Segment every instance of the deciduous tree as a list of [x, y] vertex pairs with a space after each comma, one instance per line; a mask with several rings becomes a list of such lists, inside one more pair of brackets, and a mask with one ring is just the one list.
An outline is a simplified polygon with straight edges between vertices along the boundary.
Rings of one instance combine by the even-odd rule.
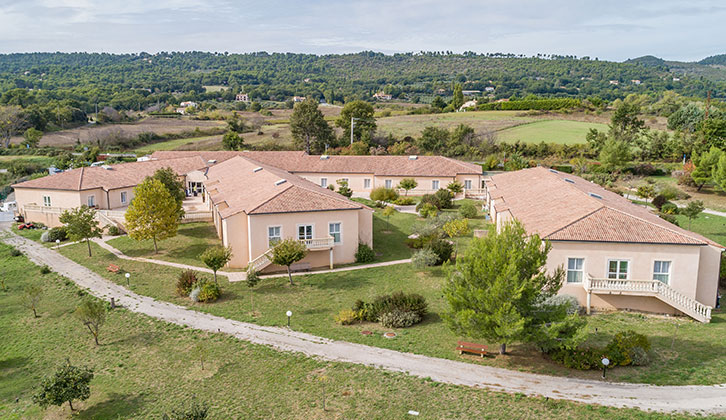
[[290, 266], [295, 263], [303, 259], [307, 254], [307, 247], [299, 241], [291, 238], [289, 238], [280, 242], [273, 248], [272, 263], [277, 265], [286, 266], [289, 279], [290, 285], [294, 285], [291, 273]]
[[544, 269], [551, 246], [548, 242], [543, 242], [537, 234], [529, 235], [518, 221], [505, 224], [498, 232], [493, 228], [486, 237], [474, 239], [464, 255], [457, 259], [455, 266], [450, 269], [444, 288], [444, 294], [449, 304], [449, 309], [443, 316], [449, 327], [457, 333], [468, 337], [479, 338], [501, 343], [500, 353], [505, 354], [507, 343], [531, 341], [540, 326], [538, 303], [558, 292], [564, 274], [560, 268], [550, 275]]
[[304, 101], [295, 105], [293, 112], [290, 118], [290, 127], [296, 148], [304, 148], [307, 154], [316, 153], [322, 153], [325, 149], [325, 145], [330, 143], [334, 137], [332, 129], [324, 118], [323, 114], [318, 108], [318, 103], [314, 98], [309, 98]]
[[217, 271], [222, 268], [231, 260], [232, 254], [231, 248], [222, 246], [217, 246], [215, 247], [207, 248], [200, 256], [200, 260], [208, 267], [213, 270], [214, 280], [218, 285], [217, 275]]
[[364, 101], [356, 100], [345, 104], [338, 119], [336, 121], [336, 125], [344, 130], [343, 138], [347, 139], [350, 138], [351, 124], [351, 118], [355, 118], [353, 133], [353, 137], [358, 141], [364, 140], [363, 133], [371, 134], [376, 131], [377, 126], [374, 114], [374, 109], [372, 105]]
[[0, 106], [0, 139], [6, 148], [10, 146], [10, 139], [15, 135], [20, 134], [27, 125], [26, 114], [20, 106]]
[[96, 217], [96, 210], [85, 205], [74, 209], [64, 210], [58, 220], [65, 225], [69, 238], [73, 241], [78, 241], [85, 240], [87, 244], [89, 257], [92, 256], [90, 244], [90, 239], [93, 238], [101, 237], [103, 230], [99, 227], [99, 223]]
[[24, 305], [32, 311], [35, 318], [38, 318], [37, 311], [37, 306], [41, 299], [42, 298], [43, 290], [41, 286], [36, 284], [28, 284], [24, 289], [23, 297], [23, 301]]
[[176, 202], [180, 219], [184, 214], [183, 207], [183, 202], [186, 197], [184, 183], [171, 168], [163, 168], [156, 171], [152, 177], [153, 178], [159, 180], [169, 192]]
[[403, 189], [406, 191], [405, 195], [407, 195], [409, 191], [410, 190], [415, 189], [418, 185], [417, 181], [413, 178], [404, 178], [399, 182], [398, 187], [399, 189]]
[[33, 402], [44, 408], [50, 405], [59, 406], [68, 401], [71, 411], [74, 410], [72, 403], [74, 399], [84, 401], [90, 397], [90, 383], [94, 376], [92, 369], [85, 367], [78, 367], [74, 366], [67, 360], [65, 365], [59, 368], [54, 374], [43, 379], [40, 385], [40, 389], [33, 396]]
[[103, 302], [87, 296], [76, 309], [75, 315], [88, 329], [94, 338], [95, 344], [99, 346], [99, 341], [98, 339], [101, 328], [105, 322], [106, 314], [106, 308]]
[[157, 240], [162, 240], [176, 235], [179, 222], [179, 214], [176, 201], [161, 181], [153, 178], [148, 178], [134, 189], [134, 198], [127, 209], [125, 217], [129, 237], [136, 240], [153, 239], [155, 253], [158, 252]]

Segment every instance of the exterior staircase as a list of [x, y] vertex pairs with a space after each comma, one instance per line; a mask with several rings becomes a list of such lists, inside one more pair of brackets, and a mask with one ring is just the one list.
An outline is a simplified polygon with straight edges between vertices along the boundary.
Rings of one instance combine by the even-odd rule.
[[101, 225], [102, 226], [111, 225], [115, 226], [122, 231], [126, 233], [125, 224], [125, 211], [100, 210], [96, 210], [96, 215]]
[[[302, 243], [311, 251], [331, 250], [331, 258], [330, 263], [331, 269], [333, 264], [332, 257], [332, 249], [334, 246], [334, 237], [323, 238], [303, 239], [299, 240]], [[273, 248], [269, 248], [263, 253], [248, 263], [248, 270], [260, 271], [272, 264], [272, 256]]]
[[584, 284], [584, 287], [587, 292], [587, 308], [589, 313], [590, 303], [590, 294], [616, 294], [638, 296], [652, 296], [696, 320], [705, 323], [709, 323], [711, 319], [711, 314], [712, 308], [682, 294], [664, 283], [657, 280], [634, 280], [612, 279], [599, 279], [586, 276]]

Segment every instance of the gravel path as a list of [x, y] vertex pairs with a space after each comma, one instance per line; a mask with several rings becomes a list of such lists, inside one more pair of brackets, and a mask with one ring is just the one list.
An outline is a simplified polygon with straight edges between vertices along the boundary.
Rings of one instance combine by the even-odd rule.
[[205, 331], [226, 333], [242, 340], [273, 347], [282, 351], [299, 352], [309, 356], [331, 361], [355, 363], [408, 374], [450, 384], [484, 388], [499, 391], [531, 395], [618, 407], [628, 407], [665, 412], [681, 412], [715, 414], [726, 414], [726, 385], [702, 386], [659, 386], [619, 383], [546, 376], [418, 355], [323, 338], [278, 327], [266, 327], [227, 319], [196, 311], [136, 294], [121, 286], [109, 281], [54, 251], [32, 241], [13, 234], [3, 233], [3, 241], [18, 248], [36, 264], [47, 265], [60, 274], [69, 278], [97, 297], [108, 300], [112, 297], [121, 305], [134, 312], [141, 313], [165, 321]]

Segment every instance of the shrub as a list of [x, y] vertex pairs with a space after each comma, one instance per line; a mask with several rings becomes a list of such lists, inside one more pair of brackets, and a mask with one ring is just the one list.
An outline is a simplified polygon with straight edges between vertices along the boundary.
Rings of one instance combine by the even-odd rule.
[[421, 322], [421, 317], [416, 313], [409, 311], [394, 310], [383, 314], [379, 316], [379, 321], [384, 327], [391, 328], [404, 328], [409, 327], [417, 323]]
[[40, 268], [40, 273], [44, 275], [47, 274], [51, 273], [52, 271], [50, 267], [46, 265], [45, 265]]
[[368, 263], [374, 261], [375, 257], [375, 253], [368, 245], [363, 243], [359, 243], [357, 250], [355, 254], [355, 261], [359, 263]]
[[107, 233], [112, 236], [118, 236], [122, 234], [122, 232], [117, 226], [113, 225], [108, 225], [107, 228]]
[[[631, 330], [627, 330], [616, 334], [606, 348], [606, 352], [613, 365], [627, 366], [633, 364], [634, 360], [634, 352], [634, 348], [638, 347], [647, 354], [650, 349], [650, 343], [646, 336], [635, 332]], [[640, 353], [637, 357], [642, 362], [642, 356]]]
[[580, 306], [577, 298], [571, 295], [563, 294], [551, 296], [543, 301], [542, 306], [553, 306], [562, 307], [565, 312], [569, 315], [571, 315], [579, 312]]
[[665, 214], [670, 215], [678, 214], [678, 208], [676, 204], [669, 202], [667, 202], [661, 206], [660, 211]]
[[417, 210], [422, 217], [427, 218], [432, 218], [437, 216], [438, 214], [438, 210], [436, 206], [430, 203], [426, 203], [421, 206], [422, 207], [417, 206]]
[[653, 198], [652, 203], [659, 211], [662, 209], [663, 205], [667, 203], [668, 199], [663, 195], [659, 194]]
[[400, 197], [394, 201], [394, 204], [403, 206], [406, 205], [412, 205], [416, 202], [413, 198], [409, 197]]
[[335, 321], [341, 325], [350, 325], [355, 323], [358, 319], [358, 315], [354, 310], [342, 309], [338, 314], [334, 316]]
[[412, 263], [414, 267], [418, 268], [422, 268], [436, 265], [438, 260], [438, 256], [429, 248], [425, 248], [417, 251], [413, 254], [412, 258]]
[[54, 242], [57, 240], [64, 241], [68, 239], [68, 234], [67, 229], [64, 225], [59, 227], [55, 227], [51, 229], [48, 231], [49, 235], [49, 242]]
[[191, 291], [189, 296], [192, 301], [195, 302], [199, 302], [199, 296], [201, 292], [201, 288], [198, 286]]
[[10, 255], [14, 257], [21, 256], [22, 254], [22, 252], [16, 248], [11, 248], [10, 253]]
[[198, 300], [201, 302], [209, 303], [217, 300], [221, 295], [221, 290], [219, 286], [215, 282], [211, 281], [202, 280], [201, 282], [199, 295], [198, 296]]
[[467, 218], [470, 219], [476, 217], [478, 211], [475, 204], [474, 204], [470, 202], [466, 202], [461, 205], [459, 209], [459, 213], [463, 218]]
[[176, 287], [176, 291], [178, 295], [184, 297], [189, 296], [191, 292], [198, 280], [197, 273], [193, 270], [189, 269], [180, 273], [177, 282]]
[[377, 187], [372, 190], [370, 194], [370, 199], [374, 201], [379, 201], [392, 202], [399, 198], [399, 195], [395, 189], [382, 187]]
[[601, 361], [604, 353], [599, 349], [587, 348], [580, 348], [573, 350], [569, 350], [561, 348], [548, 353], [551, 359], [562, 364], [568, 368], [582, 370], [599, 369], [602, 365]]
[[678, 222], [674, 214], [658, 213], [659, 217], [665, 220], [674, 225], [679, 226]]
[[453, 244], [446, 240], [440, 239], [436, 239], [431, 242], [429, 246], [431, 250], [437, 255], [436, 266], [445, 263], [443, 262], [449, 261], [453, 252], [454, 248]]
[[447, 189], [440, 189], [433, 195], [438, 201], [439, 205], [438, 206], [439, 209], [449, 209], [453, 207], [453, 203], [454, 193]]
[[352, 309], [357, 315], [358, 319], [371, 322], [378, 321], [381, 315], [395, 311], [407, 312], [411, 312], [415, 314], [420, 318], [419, 321], [424, 317], [427, 312], [427, 304], [424, 297], [418, 294], [406, 294], [402, 292], [396, 292], [390, 295], [383, 295], [376, 297], [372, 303], [367, 303], [361, 300], [357, 300]]

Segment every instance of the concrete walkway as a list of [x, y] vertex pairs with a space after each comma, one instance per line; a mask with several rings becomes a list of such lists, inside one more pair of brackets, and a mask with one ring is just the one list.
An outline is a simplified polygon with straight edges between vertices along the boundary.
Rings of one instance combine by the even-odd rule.
[[205, 331], [226, 333], [242, 340], [273, 347], [282, 351], [298, 352], [324, 360], [360, 364], [421, 377], [444, 383], [490, 389], [496, 391], [534, 395], [616, 407], [628, 407], [665, 412], [680, 412], [715, 414], [726, 414], [726, 385], [702, 386], [659, 386], [619, 383], [546, 376], [418, 355], [323, 338], [278, 327], [266, 327], [227, 319], [196, 311], [136, 294], [121, 286], [111, 282], [54, 251], [25, 238], [3, 232], [3, 241], [19, 249], [33, 262], [40, 265], [47, 265], [99, 298], [109, 300], [113, 296], [118, 303], [131, 311], [144, 314], [165, 321]]
[[[184, 269], [190, 269], [207, 273], [212, 274], [212, 270], [208, 268], [159, 260], [144, 258], [127, 256], [120, 251], [109, 244], [105, 241], [114, 237], [105, 237], [103, 238], [94, 238], [93, 241], [119, 258], [174, 267]], [[351, 271], [379, 267], [401, 264], [410, 263], [412, 259], [403, 259], [384, 262], [359, 265], [330, 269], [292, 273], [292, 276], [300, 276], [314, 274], [320, 274]], [[217, 271], [218, 275], [226, 276], [230, 282], [246, 281], [246, 272], [237, 272]], [[288, 277], [287, 273], [260, 275], [261, 279], [270, 278]]]

